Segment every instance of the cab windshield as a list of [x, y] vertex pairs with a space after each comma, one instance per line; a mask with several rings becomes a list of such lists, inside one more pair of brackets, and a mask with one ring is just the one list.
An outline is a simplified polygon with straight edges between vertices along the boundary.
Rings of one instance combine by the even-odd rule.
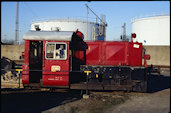
[[46, 46], [46, 59], [50, 59], [61, 60], [65, 60], [67, 57], [66, 43], [47, 43]]

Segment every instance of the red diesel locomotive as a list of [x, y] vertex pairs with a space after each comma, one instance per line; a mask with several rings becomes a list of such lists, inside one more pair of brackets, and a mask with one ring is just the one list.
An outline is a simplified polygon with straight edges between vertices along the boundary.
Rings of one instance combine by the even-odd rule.
[[[74, 32], [70, 32], [58, 31], [59, 32], [51, 31], [29, 31], [22, 37], [25, 41], [24, 62], [22, 74], [22, 82], [25, 87], [38, 87], [59, 88], [63, 88], [78, 89], [85, 90], [83, 89], [96, 90], [124, 90], [139, 91], [143, 91], [143, 92], [147, 90], [147, 76], [148, 70], [146, 60], [150, 58], [150, 56], [144, 54], [142, 43], [125, 41], [85, 41], [82, 33], [78, 31]], [[141, 61], [144, 57], [144, 63]], [[134, 33], [133, 37], [136, 35]]]

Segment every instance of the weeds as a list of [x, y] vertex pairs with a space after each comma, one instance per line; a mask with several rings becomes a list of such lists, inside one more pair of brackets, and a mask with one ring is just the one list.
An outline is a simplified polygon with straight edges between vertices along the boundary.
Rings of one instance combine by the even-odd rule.
[[72, 106], [70, 112], [71, 113], [77, 113], [79, 109], [77, 108], [79, 107]]

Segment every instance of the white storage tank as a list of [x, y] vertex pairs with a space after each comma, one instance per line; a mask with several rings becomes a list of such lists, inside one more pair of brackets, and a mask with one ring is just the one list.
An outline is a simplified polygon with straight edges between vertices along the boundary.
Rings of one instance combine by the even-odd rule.
[[106, 38], [106, 28], [107, 24], [103, 24], [94, 22], [88, 22], [88, 38], [87, 35], [87, 21], [82, 20], [70, 19], [57, 19], [53, 20], [48, 20], [35, 22], [31, 23], [31, 30], [36, 30], [35, 27], [39, 27], [41, 31], [73, 31], [73, 32], [77, 30], [77, 29], [83, 33], [84, 35], [84, 40], [105, 40]]
[[136, 33], [136, 37], [137, 36], [135, 40], [139, 42], [142, 42], [144, 46], [145, 45], [158, 45], [156, 46], [161, 45], [159, 46], [164, 45], [170, 45], [170, 15], [159, 15], [161, 16], [156, 16], [143, 18], [134, 20], [132, 22], [132, 33]]

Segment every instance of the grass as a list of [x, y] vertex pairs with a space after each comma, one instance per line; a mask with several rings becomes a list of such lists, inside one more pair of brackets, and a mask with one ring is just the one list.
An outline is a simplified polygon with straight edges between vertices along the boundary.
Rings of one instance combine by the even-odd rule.
[[104, 98], [98, 102], [101, 103], [97, 106], [92, 106], [89, 111], [88, 113], [103, 113], [105, 110], [110, 108], [116, 105], [124, 103], [128, 98], [129, 97], [125, 95], [120, 97], [116, 97], [112, 98], [114, 97], [108, 97]]

